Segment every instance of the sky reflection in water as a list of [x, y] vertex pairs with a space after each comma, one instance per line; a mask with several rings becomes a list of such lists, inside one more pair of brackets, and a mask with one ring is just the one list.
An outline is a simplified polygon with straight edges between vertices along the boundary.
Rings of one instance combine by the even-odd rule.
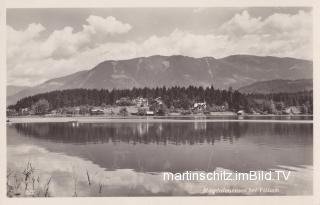
[[[280, 123], [210, 122], [195, 122], [185, 123], [88, 123], [73, 125], [69, 123], [24, 123], [8, 125], [8, 167], [21, 170], [30, 160], [43, 176], [53, 176], [52, 192], [54, 196], [71, 196], [73, 192], [73, 176], [78, 176], [79, 196], [120, 196], [179, 195], [200, 195], [204, 187], [208, 188], [233, 186], [238, 187], [281, 187], [279, 195], [294, 194], [312, 194], [312, 124], [286, 123]], [[227, 182], [163, 182], [161, 172], [165, 171], [180, 172], [191, 170], [211, 171], [223, 169], [241, 172], [252, 170], [289, 169], [296, 170], [288, 182]], [[96, 185], [89, 189], [87, 187], [86, 170], [89, 170]], [[101, 194], [97, 192], [99, 183], [103, 184], [103, 190]], [[307, 187], [303, 190], [296, 188], [302, 186]]]

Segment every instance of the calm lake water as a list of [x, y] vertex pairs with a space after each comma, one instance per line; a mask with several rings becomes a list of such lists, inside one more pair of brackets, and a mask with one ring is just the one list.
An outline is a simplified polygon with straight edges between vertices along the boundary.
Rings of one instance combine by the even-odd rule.
[[[7, 125], [8, 167], [13, 170], [23, 170], [29, 160], [43, 179], [51, 177], [50, 194], [54, 196], [73, 196], [75, 188], [78, 196], [139, 196], [202, 195], [213, 194], [204, 192], [204, 188], [208, 189], [227, 188], [278, 188], [279, 192], [273, 193], [262, 192], [248, 193], [239, 193], [246, 195], [312, 195], [313, 159], [313, 124], [296, 122], [283, 123], [275, 122], [206, 122], [193, 120], [189, 122], [119, 122], [97, 123], [16, 123]], [[163, 181], [162, 172], [171, 172], [175, 173], [193, 170], [207, 172], [226, 170], [230, 172], [248, 172], [254, 170], [291, 170], [289, 181], [200, 181]], [[87, 171], [93, 185], [88, 185]]]

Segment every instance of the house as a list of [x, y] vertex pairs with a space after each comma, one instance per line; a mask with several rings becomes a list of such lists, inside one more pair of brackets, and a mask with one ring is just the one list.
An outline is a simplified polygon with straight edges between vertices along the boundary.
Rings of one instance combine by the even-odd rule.
[[139, 97], [135, 99], [134, 98], [133, 103], [138, 107], [147, 107], [148, 105], [148, 99], [140, 97]]
[[57, 110], [51, 110], [51, 112], [50, 113], [54, 115], [56, 115], [58, 113]]
[[154, 112], [157, 115], [165, 115], [167, 112], [167, 108], [165, 104], [163, 102], [161, 98], [162, 97], [158, 97], [156, 98], [150, 102], [149, 106], [149, 110]]
[[202, 102], [204, 103], [194, 103], [193, 110], [203, 111], [204, 110], [207, 108], [206, 102]]
[[163, 103], [162, 99], [160, 98], [162, 97], [157, 97], [155, 100], [155, 101], [158, 105], [162, 105]]
[[301, 109], [298, 109], [300, 108], [295, 106], [291, 106], [286, 108], [282, 111], [286, 114], [301, 114]]
[[238, 116], [242, 116], [245, 115], [245, 111], [243, 110], [239, 110], [237, 113]]
[[99, 108], [93, 108], [90, 110], [90, 114], [93, 115], [103, 115], [104, 114], [104, 110]]
[[227, 109], [225, 105], [220, 105], [222, 106], [217, 105], [213, 105], [208, 109], [212, 112], [225, 112]]
[[19, 110], [19, 114], [24, 115], [29, 115], [31, 110], [30, 108], [22, 108]]
[[146, 111], [146, 115], [149, 116], [153, 116], [154, 115], [154, 111]]
[[120, 108], [116, 107], [107, 107], [103, 109], [104, 114], [110, 115], [114, 115], [114, 114], [119, 112], [120, 110]]

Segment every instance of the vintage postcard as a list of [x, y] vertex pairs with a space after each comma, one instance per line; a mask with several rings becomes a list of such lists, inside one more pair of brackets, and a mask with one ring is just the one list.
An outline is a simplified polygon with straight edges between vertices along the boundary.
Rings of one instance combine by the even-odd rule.
[[54, 1], [48, 5], [6, 4], [3, 9], [3, 58], [4, 65], [3, 100], [3, 144], [4, 162], [1, 170], [5, 175], [2, 181], [4, 203], [16, 203], [18, 198], [31, 203], [30, 199], [51, 203], [49, 198], [84, 200], [90, 199], [113, 204], [130, 203], [145, 204], [152, 199], [159, 203], [163, 200], [168, 204], [190, 199], [194, 203], [227, 202], [231, 197], [236, 203], [245, 200], [269, 200], [273, 203], [289, 200], [280, 204], [319, 204], [317, 178], [317, 162], [316, 115], [317, 110], [316, 95], [317, 37], [316, 17], [319, 7], [313, 2], [275, 5], [203, 4], [153, 5], [149, 3], [105, 4], [99, 6], [73, 3], [65, 6]]

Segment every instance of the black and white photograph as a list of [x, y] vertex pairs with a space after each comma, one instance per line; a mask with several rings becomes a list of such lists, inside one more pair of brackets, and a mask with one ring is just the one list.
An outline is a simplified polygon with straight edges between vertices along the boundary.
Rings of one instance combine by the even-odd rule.
[[7, 8], [5, 25], [6, 101], [6, 166], [6, 198], [47, 197], [199, 197], [258, 196], [312, 196], [314, 192], [314, 111], [313, 84], [314, 74], [313, 8], [300, 6], [292, 7], [182, 7], [33, 8]]

